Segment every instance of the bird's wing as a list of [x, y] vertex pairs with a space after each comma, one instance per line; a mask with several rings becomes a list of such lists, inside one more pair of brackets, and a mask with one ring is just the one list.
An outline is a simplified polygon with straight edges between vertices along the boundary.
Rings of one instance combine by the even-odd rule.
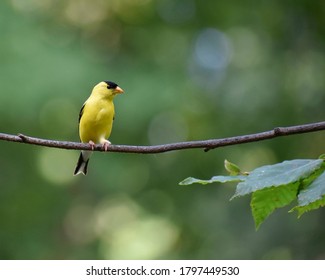
[[85, 102], [80, 110], [79, 114], [79, 118], [78, 123], [80, 123], [81, 118], [83, 114], [85, 105], [86, 104]]

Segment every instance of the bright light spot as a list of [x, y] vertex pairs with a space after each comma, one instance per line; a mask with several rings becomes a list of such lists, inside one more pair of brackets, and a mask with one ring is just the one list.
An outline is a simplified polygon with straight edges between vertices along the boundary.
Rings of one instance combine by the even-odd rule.
[[95, 228], [96, 232], [100, 238], [104, 238], [111, 235], [115, 231], [129, 223], [134, 222], [141, 211], [141, 208], [132, 200], [126, 196], [121, 196], [117, 197], [115, 196], [101, 202], [97, 207], [95, 217], [96, 217]]
[[255, 66], [260, 64], [266, 56], [265, 51], [267, 47], [267, 42], [262, 43], [257, 35], [251, 30], [247, 28], [234, 28], [229, 31], [229, 35], [232, 40], [234, 49], [233, 52], [232, 62], [235, 66], [243, 68]]
[[14, 8], [20, 11], [25, 12], [31, 12], [37, 10], [37, 11], [41, 11], [48, 10], [53, 4], [54, 0], [11, 0], [11, 3]]
[[179, 233], [177, 228], [166, 219], [156, 216], [145, 216], [145, 217], [127, 225], [114, 232], [112, 236], [106, 240], [106, 245], [109, 249], [104, 257], [110, 259], [156, 259], [161, 258], [173, 248], [178, 238]]
[[195, 41], [191, 61], [190, 59], [189, 70], [192, 80], [196, 82], [202, 89], [215, 90], [223, 79], [231, 58], [232, 52], [232, 48], [229, 39], [224, 33], [212, 28], [207, 28], [200, 32]]
[[72, 181], [75, 177], [73, 175], [73, 169], [77, 161], [77, 157], [75, 153], [59, 149], [54, 149], [46, 148], [40, 150], [39, 155], [38, 162], [38, 166], [41, 173], [45, 179], [57, 185], [65, 185]]
[[230, 44], [228, 38], [221, 32], [215, 29], [209, 28], [200, 32], [195, 43], [195, 62], [202, 67], [214, 70], [221, 69], [227, 67], [230, 59]]
[[82, 26], [99, 23], [103, 21], [106, 17], [108, 12], [108, 5], [107, 1], [101, 0], [95, 0], [91, 1], [83, 0], [69, 0], [66, 7], [65, 14], [68, 20], [69, 20], [76, 25]]
[[161, 258], [170, 251], [172, 250], [179, 236], [179, 230], [175, 225], [165, 218], [158, 216], [147, 215], [145, 211], [137, 204], [133, 200], [126, 196], [112, 197], [100, 204], [95, 212], [95, 230], [100, 241], [100, 250], [104, 259], [152, 259]]

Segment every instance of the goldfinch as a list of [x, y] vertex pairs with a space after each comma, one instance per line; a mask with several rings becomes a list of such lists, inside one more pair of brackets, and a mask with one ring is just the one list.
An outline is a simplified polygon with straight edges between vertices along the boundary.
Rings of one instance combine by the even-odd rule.
[[[81, 142], [90, 144], [94, 150], [94, 144], [102, 144], [106, 152], [110, 143], [107, 139], [111, 133], [115, 113], [114, 108], [113, 100], [116, 95], [124, 92], [116, 83], [108, 81], [102, 81], [94, 87], [90, 96], [83, 105], [79, 114], [79, 134]], [[89, 159], [92, 153], [91, 151], [81, 151], [77, 165], [74, 172], [74, 175], [82, 174], [86, 175]]]

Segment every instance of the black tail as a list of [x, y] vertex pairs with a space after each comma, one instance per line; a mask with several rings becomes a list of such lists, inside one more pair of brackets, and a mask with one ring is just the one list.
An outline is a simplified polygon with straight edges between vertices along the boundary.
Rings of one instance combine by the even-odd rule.
[[79, 157], [77, 165], [74, 172], [74, 175], [77, 175], [81, 173], [85, 175], [87, 174], [87, 169], [89, 160], [89, 156], [86, 160], [86, 158], [84, 158], [83, 152], [81, 152]]

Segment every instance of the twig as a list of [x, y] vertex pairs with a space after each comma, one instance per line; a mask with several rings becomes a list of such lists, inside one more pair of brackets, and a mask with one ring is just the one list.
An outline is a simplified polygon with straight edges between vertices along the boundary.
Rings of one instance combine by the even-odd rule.
[[[110, 145], [107, 152], [134, 153], [148, 154], [157, 153], [162, 153], [177, 150], [201, 148], [205, 151], [220, 147], [240, 144], [259, 141], [284, 136], [313, 132], [323, 130], [325, 130], [325, 122], [318, 122], [309, 124], [286, 127], [278, 127], [271, 130], [254, 134], [245, 135], [226, 138], [215, 139], [199, 141], [195, 141], [181, 142], [168, 144], [149, 146]], [[91, 150], [91, 146], [87, 144], [75, 142], [61, 141], [44, 139], [27, 136], [23, 134], [18, 134], [17, 136], [8, 134], [0, 133], [0, 140], [22, 143], [55, 148], [78, 150]], [[94, 150], [104, 152], [102, 145], [95, 145]]]

